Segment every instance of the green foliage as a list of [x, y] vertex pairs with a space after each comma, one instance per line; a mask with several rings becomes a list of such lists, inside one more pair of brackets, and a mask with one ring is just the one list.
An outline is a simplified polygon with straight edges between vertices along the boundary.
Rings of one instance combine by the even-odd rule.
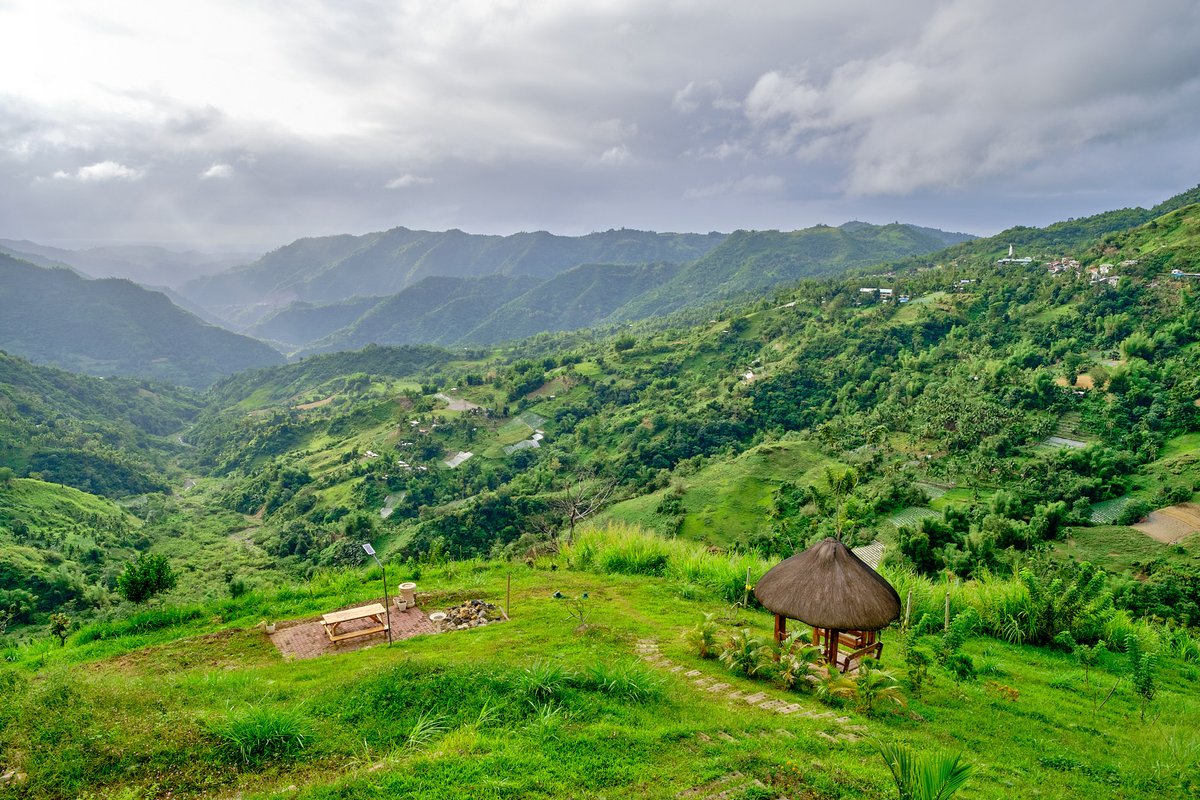
[[127, 564], [125, 570], [117, 579], [117, 588], [125, 599], [138, 604], [145, 602], [157, 594], [174, 588], [177, 582], [177, 578], [170, 564], [165, 557], [155, 554], [142, 554], [134, 561]]
[[717, 657], [715, 647], [719, 630], [713, 613], [705, 613], [702, 620], [693, 628], [689, 629], [685, 636], [688, 643], [696, 652], [699, 657], [707, 659]]
[[1157, 671], [1157, 654], [1145, 651], [1136, 636], [1129, 636], [1125, 642], [1128, 670], [1134, 691], [1140, 702], [1140, 719], [1144, 722], [1147, 708], [1158, 694], [1159, 686]]
[[1086, 562], [1080, 564], [1057, 567], [1046, 566], [1038, 571], [1023, 569], [1019, 574], [1029, 594], [1029, 604], [1023, 626], [1031, 643], [1048, 644], [1061, 632], [1068, 631], [1076, 641], [1093, 642], [1100, 638], [1103, 624], [1112, 614], [1112, 596], [1105, 588], [1105, 573], [1094, 565]]
[[772, 667], [774, 663], [771, 648], [763, 638], [754, 635], [747, 627], [734, 632], [720, 654], [719, 659], [729, 670], [752, 676]]
[[575, 676], [559, 663], [546, 660], [539, 660], [524, 668], [520, 674], [520, 689], [531, 703], [544, 703], [557, 699], [562, 691]]
[[54, 613], [50, 615], [50, 631], [51, 635], [59, 639], [60, 646], [65, 646], [65, 642], [72, 623], [70, 617], [62, 613]]
[[880, 706], [893, 705], [902, 707], [907, 705], [907, 701], [893, 672], [879, 668], [879, 664], [876, 660], [868, 658], [862, 661], [855, 676], [855, 699], [858, 710], [865, 715], [871, 716], [879, 710]]
[[877, 746], [893, 777], [899, 800], [947, 800], [966, 784], [972, 768], [961, 761], [961, 755], [952, 756], [934, 753], [918, 753], [898, 743], [879, 742]]
[[585, 671], [581, 685], [586, 688], [638, 703], [647, 702], [660, 699], [663, 695], [664, 679], [635, 661], [623, 660], [613, 663], [605, 661], [596, 662]]
[[311, 725], [301, 712], [295, 709], [260, 706], [249, 706], [228, 711], [224, 719], [212, 724], [209, 729], [230, 758], [246, 766], [259, 767], [269, 762], [285, 761], [298, 758], [312, 739]]

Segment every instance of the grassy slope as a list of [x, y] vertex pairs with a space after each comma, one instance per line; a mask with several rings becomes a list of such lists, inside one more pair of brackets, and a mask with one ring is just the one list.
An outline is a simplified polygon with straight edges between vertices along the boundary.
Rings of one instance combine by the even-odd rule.
[[[1129, 689], [1123, 685], [1098, 715], [1089, 713], [1080, 671], [1062, 654], [976, 639], [965, 648], [992, 674], [960, 686], [942, 674], [906, 714], [867, 718], [845, 709], [847, 721], [770, 713], [699, 690], [679, 674], [647, 666], [632, 668], [640, 685], [662, 684], [662, 694], [641, 702], [579, 686], [563, 687], [547, 705], [527, 702], [521, 669], [542, 662], [583, 673], [599, 664], [633, 663], [637, 639], [655, 639], [668, 660], [743, 689], [787, 697], [779, 688], [728, 674], [718, 663], [691, 656], [679, 635], [715, 602], [681, 599], [667, 580], [467, 563], [424, 572], [419, 587], [434, 592], [427, 609], [470, 596], [501, 601], [507, 572], [513, 571], [512, 622], [484, 629], [416, 639], [311, 661], [284, 662], [253, 626], [256, 616], [301, 616], [374, 597], [378, 575], [351, 573], [267, 598], [253, 597], [198, 612], [179, 627], [96, 640], [79, 634], [65, 647], [28, 648], [20, 667], [0, 674], [12, 701], [0, 715], [0, 764], [29, 772], [25, 797], [96, 797], [171, 796], [268, 798], [285, 789], [297, 798], [439, 797], [670, 797], [737, 772], [771, 786], [771, 793], [738, 795], [824, 798], [886, 796], [890, 781], [871, 740], [901, 740], [918, 748], [963, 750], [974, 769], [969, 796], [1073, 798], [1104, 796], [1147, 797], [1178, 788], [1196, 746], [1200, 701], [1190, 687], [1196, 669], [1166, 661], [1155, 723], [1141, 726]], [[240, 767], [210, 730], [248, 708], [297, 717], [312, 736], [302, 758]], [[592, 626], [575, 631], [554, 591], [591, 593]], [[441, 718], [446, 729], [418, 746], [405, 745], [421, 714]], [[766, 636], [772, 623], [764, 612], [742, 612], [736, 622]], [[865, 725], [861, 741], [833, 744], [820, 735], [847, 730], [847, 725]], [[1104, 691], [1111, 687], [1119, 658], [1114, 656], [1090, 679]], [[827, 711], [809, 695], [792, 696], [815, 714]], [[484, 703], [495, 712], [495, 719], [475, 728]], [[894, 641], [887, 636], [886, 662], [896, 666]], [[1002, 698], [1000, 684], [1018, 691], [1016, 701]]]

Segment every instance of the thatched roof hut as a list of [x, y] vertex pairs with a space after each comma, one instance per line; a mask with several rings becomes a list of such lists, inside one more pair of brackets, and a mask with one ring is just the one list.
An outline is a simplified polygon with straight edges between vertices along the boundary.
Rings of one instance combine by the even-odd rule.
[[814, 627], [840, 631], [875, 631], [883, 628], [899, 617], [901, 602], [895, 588], [836, 539], [827, 538], [806, 550], [783, 561], [767, 572], [756, 584], [754, 593], [763, 606], [778, 616], [801, 621]]

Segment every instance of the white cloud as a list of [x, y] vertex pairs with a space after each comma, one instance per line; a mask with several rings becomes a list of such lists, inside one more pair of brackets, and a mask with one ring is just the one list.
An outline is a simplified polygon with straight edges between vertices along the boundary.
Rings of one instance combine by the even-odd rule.
[[434, 182], [432, 178], [410, 174], [404, 174], [385, 183], [385, 188], [390, 189], [402, 189], [417, 186], [428, 185]]
[[627, 146], [622, 144], [606, 149], [599, 157], [599, 162], [604, 165], [613, 166], [629, 163], [633, 158], [630, 150]]
[[1018, 13], [1008, 0], [953, 0], [940, 4], [925, 20], [918, 36], [896, 40], [890, 47], [837, 65], [820, 75], [806, 68], [774, 69], [762, 73], [744, 99], [745, 116], [753, 131], [745, 138], [766, 156], [793, 155], [803, 161], [840, 163], [844, 169], [843, 188], [852, 195], [891, 194], [969, 186], [993, 177], [1039, 169], [1083, 149], [1123, 141], [1136, 144], [1161, 120], [1178, 119], [1181, 109], [1195, 109], [1200, 101], [1200, 52], [1190, 44], [1200, 37], [1200, 15], [1179, 15], [1178, 24], [1169, 29], [1145, 15], [1128, 15], [1122, 23], [1100, 12], [1085, 23], [1069, 5], [1044, 4], [1030, 13]]
[[226, 163], [214, 163], [200, 174], [200, 179], [223, 179], [232, 177], [234, 173], [233, 167]]
[[138, 181], [145, 175], [144, 170], [130, 167], [111, 160], [108, 160], [78, 168], [73, 174], [59, 169], [51, 176], [57, 180], [73, 180], [83, 182], [128, 181]]

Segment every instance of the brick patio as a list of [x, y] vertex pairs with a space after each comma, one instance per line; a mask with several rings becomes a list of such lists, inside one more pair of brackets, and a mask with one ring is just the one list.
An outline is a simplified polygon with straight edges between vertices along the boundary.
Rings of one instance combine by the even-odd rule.
[[[331, 653], [341, 653], [357, 650], [387, 642], [387, 634], [382, 632], [377, 634], [344, 640], [336, 643], [330, 642], [319, 617], [301, 620], [283, 621], [277, 623], [275, 633], [269, 635], [269, 639], [287, 660], [312, 658]], [[393, 606], [391, 610], [391, 629], [393, 642], [419, 635], [436, 633], [437, 629], [421, 609], [412, 607], [401, 613]], [[345, 607], [352, 608], [374, 602], [383, 603], [382, 599]], [[353, 628], [343, 627], [344, 632]]]

